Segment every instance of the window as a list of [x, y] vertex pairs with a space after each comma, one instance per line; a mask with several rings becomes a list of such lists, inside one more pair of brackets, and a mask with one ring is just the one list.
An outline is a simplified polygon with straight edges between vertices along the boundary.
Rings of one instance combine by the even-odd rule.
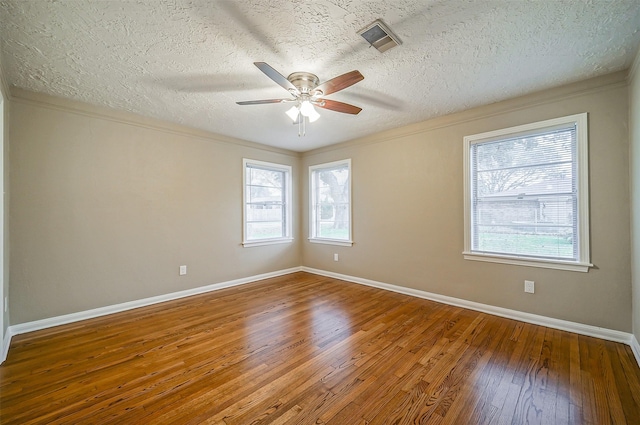
[[466, 259], [587, 272], [590, 265], [589, 260], [587, 113], [464, 137], [465, 200], [465, 240], [464, 255]]
[[244, 177], [244, 192], [243, 196], [244, 210], [244, 236], [243, 245], [248, 246], [287, 242], [292, 241], [291, 232], [291, 167], [272, 163], [243, 159]]
[[351, 159], [313, 166], [309, 167], [311, 200], [310, 237], [311, 242], [350, 246], [353, 244], [351, 234]]

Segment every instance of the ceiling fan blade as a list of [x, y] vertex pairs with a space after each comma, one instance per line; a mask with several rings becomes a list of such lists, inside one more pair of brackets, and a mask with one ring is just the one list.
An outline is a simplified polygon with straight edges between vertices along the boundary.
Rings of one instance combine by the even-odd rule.
[[337, 101], [327, 99], [323, 99], [314, 105], [322, 108], [344, 113], [352, 114], [356, 115], [363, 109], [356, 106]]
[[254, 65], [275, 82], [290, 92], [296, 95], [300, 94], [299, 90], [285, 77], [268, 64], [264, 62], [254, 62]]
[[364, 79], [364, 77], [359, 71], [355, 70], [350, 72], [343, 74], [325, 82], [316, 87], [316, 90], [321, 90], [323, 93], [323, 95], [328, 95], [344, 89]]
[[266, 99], [268, 100], [263, 100], [247, 101], [235, 102], [239, 105], [248, 105], [263, 104], [278, 103], [282, 103], [286, 102], [293, 101], [293, 99]]

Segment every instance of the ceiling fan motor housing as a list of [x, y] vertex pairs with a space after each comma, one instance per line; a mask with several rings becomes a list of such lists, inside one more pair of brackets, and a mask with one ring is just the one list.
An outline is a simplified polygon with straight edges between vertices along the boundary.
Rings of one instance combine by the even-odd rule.
[[316, 94], [311, 92], [319, 85], [319, 78], [315, 75], [311, 73], [305, 72], [293, 72], [286, 78], [299, 90], [301, 94]]

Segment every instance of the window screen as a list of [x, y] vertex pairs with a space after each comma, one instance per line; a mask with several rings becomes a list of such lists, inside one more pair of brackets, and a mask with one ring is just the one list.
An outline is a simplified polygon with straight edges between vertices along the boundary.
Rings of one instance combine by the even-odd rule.
[[522, 136], [472, 144], [470, 150], [472, 185], [472, 251], [577, 261], [579, 254], [578, 212], [576, 170], [576, 129], [574, 125]]

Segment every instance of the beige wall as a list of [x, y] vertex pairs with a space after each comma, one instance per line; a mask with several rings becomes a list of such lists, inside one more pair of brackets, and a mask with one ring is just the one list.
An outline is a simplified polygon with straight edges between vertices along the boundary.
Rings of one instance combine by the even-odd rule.
[[10, 114], [9, 89], [6, 81], [0, 54], [0, 89], [3, 100], [3, 115], [2, 138], [2, 159], [3, 185], [2, 214], [3, 218], [2, 239], [0, 243], [2, 243], [2, 269], [0, 273], [3, 273], [2, 280], [3, 289], [2, 291], [3, 297], [0, 298], [0, 315], [2, 315], [2, 335], [5, 336], [10, 325], [10, 306], [5, 312], [4, 305], [4, 298], [9, 297], [9, 279], [10, 261], [9, 236], [10, 232], [9, 225], [9, 215], [8, 211], [10, 190], [9, 183], [9, 118]]
[[[298, 266], [301, 262], [297, 219], [293, 220], [295, 243], [242, 248], [242, 157], [293, 165], [294, 183], [299, 180], [299, 155], [197, 132], [120, 113], [15, 90], [11, 105], [11, 258], [10, 292], [11, 296], [11, 324], [22, 323]], [[188, 265], [188, 275], [178, 276], [179, 265]]]
[[629, 94], [630, 102], [630, 173], [631, 207], [631, 220], [632, 226], [631, 239], [631, 251], [633, 298], [633, 332], [637, 340], [640, 341], [640, 69], [640, 51], [636, 58], [635, 65], [632, 69]]
[[[9, 286], [10, 278], [9, 274], [10, 268], [10, 248], [9, 237], [10, 233], [9, 220], [9, 206], [10, 186], [9, 177], [10, 173], [9, 156], [9, 128], [10, 106], [8, 91], [3, 91], [4, 107], [3, 143], [2, 147], [3, 157], [3, 175], [4, 179], [3, 184], [3, 237], [1, 242], [3, 245], [3, 265], [2, 269], [3, 277], [3, 297], [9, 299]], [[4, 306], [4, 300], [0, 300], [1, 304], [0, 310], [3, 317], [3, 335], [6, 335], [7, 330], [10, 325], [10, 307], [8, 304], [5, 312]]]
[[[308, 181], [308, 166], [346, 158], [352, 158], [353, 181], [353, 248], [304, 243], [302, 261], [305, 266], [388, 283], [506, 308], [627, 332], [631, 331], [631, 278], [629, 245], [628, 125], [627, 86], [624, 72], [613, 75], [444, 117], [308, 153], [303, 156], [302, 173], [304, 181]], [[591, 248], [592, 260], [596, 267], [585, 273], [469, 261], [463, 259], [463, 136], [582, 112], [589, 112]], [[524, 279], [536, 281], [536, 294], [523, 293]], [[305, 202], [303, 237], [308, 235], [308, 209]], [[308, 186], [304, 184], [302, 200], [308, 198]], [[333, 253], [340, 253], [340, 262], [333, 262]]]

